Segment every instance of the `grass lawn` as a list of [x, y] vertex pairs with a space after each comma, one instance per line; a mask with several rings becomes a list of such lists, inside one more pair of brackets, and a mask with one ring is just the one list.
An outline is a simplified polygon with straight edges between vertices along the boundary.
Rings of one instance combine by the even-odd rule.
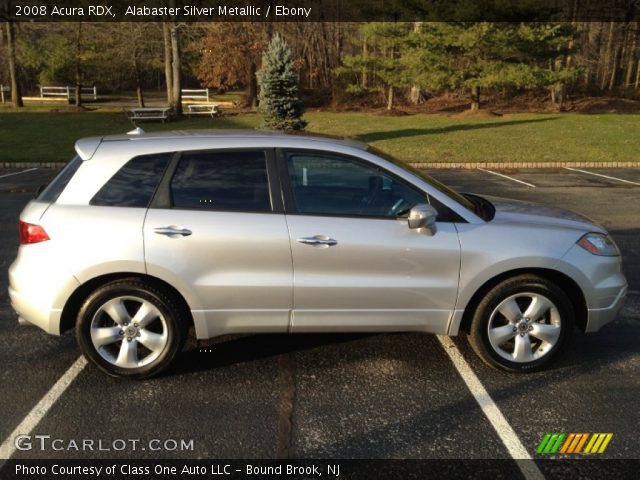
[[[640, 114], [515, 114], [483, 119], [449, 117], [438, 115], [409, 115], [396, 117], [365, 113], [307, 112], [306, 117], [309, 122], [308, 130], [312, 132], [351, 137], [373, 145], [403, 160], [412, 162], [559, 161], [638, 161], [640, 157]], [[73, 156], [73, 143], [81, 137], [125, 132], [133, 128], [123, 112], [46, 112], [36, 107], [18, 112], [0, 107], [0, 161], [65, 161]], [[158, 122], [145, 122], [142, 126], [147, 131], [218, 128], [256, 128], [260, 122], [260, 116], [254, 113], [216, 118], [192, 118], [162, 124]]]

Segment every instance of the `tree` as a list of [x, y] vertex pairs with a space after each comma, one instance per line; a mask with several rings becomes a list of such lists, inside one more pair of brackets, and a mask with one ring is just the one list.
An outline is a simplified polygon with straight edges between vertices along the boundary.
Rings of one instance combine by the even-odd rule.
[[355, 80], [348, 90], [354, 93], [367, 89], [366, 84], [369, 73], [382, 82], [386, 97], [387, 109], [392, 110], [394, 103], [395, 88], [408, 86], [412, 83], [410, 74], [405, 61], [407, 40], [410, 30], [409, 24], [397, 22], [387, 23], [365, 23], [361, 28], [365, 47], [361, 54], [344, 56], [343, 65], [335, 70], [338, 75], [352, 75]]
[[465, 88], [469, 93], [472, 111], [480, 109], [481, 90], [508, 87], [525, 88], [548, 87], [569, 81], [577, 75], [577, 70], [554, 60], [566, 57], [573, 34], [570, 26], [565, 24], [541, 24], [479, 22], [475, 23], [426, 23], [421, 32], [413, 33], [415, 53], [410, 65], [413, 77], [426, 86], [447, 86], [451, 88]]
[[6, 21], [7, 31], [7, 50], [8, 64], [11, 86], [11, 93], [12, 103], [15, 108], [23, 107], [23, 103], [17, 69], [17, 61], [15, 43], [15, 34], [13, 21]]
[[262, 57], [262, 68], [256, 73], [260, 89], [260, 109], [264, 116], [263, 127], [281, 130], [303, 130], [308, 123], [302, 119], [303, 111], [303, 103], [298, 94], [298, 78], [290, 50], [286, 41], [277, 33], [272, 39]]
[[196, 69], [197, 77], [203, 85], [224, 90], [232, 88], [247, 88], [247, 93], [245, 99], [245, 106], [255, 107], [257, 102], [257, 94], [256, 71], [260, 58], [259, 54], [267, 40], [266, 35], [265, 24], [260, 22], [217, 22], [206, 25], [205, 34], [201, 42], [201, 57]]

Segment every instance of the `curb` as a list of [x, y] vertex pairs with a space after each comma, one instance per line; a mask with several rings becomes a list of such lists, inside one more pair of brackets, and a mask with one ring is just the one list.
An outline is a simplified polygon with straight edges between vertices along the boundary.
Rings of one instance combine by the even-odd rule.
[[63, 167], [68, 163], [64, 162], [0, 162], [0, 168], [61, 168]]
[[476, 169], [480, 168], [485, 169], [519, 169], [523, 168], [532, 169], [556, 169], [568, 167], [573, 168], [640, 168], [640, 162], [634, 161], [622, 161], [620, 162], [466, 162], [462, 163], [450, 162], [439, 162], [429, 163], [425, 162], [417, 163], [409, 163], [410, 166], [420, 169]]
[[[422, 169], [518, 169], [524, 168], [531, 169], [556, 169], [568, 167], [573, 168], [640, 168], [640, 162], [636, 161], [623, 161], [621, 162], [436, 162], [432, 163], [424, 162], [413, 162], [408, 164], [412, 167]], [[61, 168], [65, 166], [67, 162], [0, 162], [0, 168]]]

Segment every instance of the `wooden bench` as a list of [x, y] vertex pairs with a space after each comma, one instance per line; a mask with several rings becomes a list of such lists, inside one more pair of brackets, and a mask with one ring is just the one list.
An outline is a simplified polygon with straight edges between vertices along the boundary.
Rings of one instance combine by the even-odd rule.
[[171, 107], [147, 107], [143, 108], [134, 108], [129, 110], [127, 115], [130, 121], [135, 124], [135, 121], [146, 120], [160, 120], [164, 123], [165, 120], [170, 120], [171, 116]]
[[187, 116], [198, 115], [208, 115], [213, 118], [214, 117], [222, 115], [222, 109], [216, 104], [188, 104], [187, 107], [187, 112], [185, 112]]
[[205, 89], [181, 89], [181, 97], [184, 103], [185, 100], [189, 101], [190, 100], [202, 101], [209, 102], [210, 95], [209, 94], [209, 88]]

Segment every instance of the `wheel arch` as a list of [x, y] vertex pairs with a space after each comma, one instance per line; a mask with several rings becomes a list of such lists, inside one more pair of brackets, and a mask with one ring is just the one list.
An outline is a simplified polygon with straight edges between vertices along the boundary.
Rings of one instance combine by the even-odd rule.
[[126, 279], [136, 279], [152, 283], [172, 293], [183, 309], [184, 307], [189, 323], [188, 327], [194, 326], [194, 320], [189, 305], [182, 294], [173, 286], [166, 281], [150, 275], [133, 272], [122, 272], [118, 273], [106, 274], [91, 279], [83, 283], [75, 289], [66, 302], [63, 308], [60, 323], [60, 334], [71, 329], [75, 326], [80, 308], [89, 295], [98, 288], [112, 281]]
[[571, 302], [574, 309], [576, 325], [584, 332], [586, 328], [588, 317], [588, 311], [585, 297], [583, 292], [577, 283], [569, 276], [559, 271], [545, 268], [521, 268], [500, 273], [485, 282], [473, 295], [466, 305], [462, 317], [460, 324], [460, 330], [468, 333], [470, 328], [472, 318], [475, 311], [482, 298], [495, 286], [506, 279], [525, 274], [534, 274], [540, 276], [557, 284], [567, 295]]

